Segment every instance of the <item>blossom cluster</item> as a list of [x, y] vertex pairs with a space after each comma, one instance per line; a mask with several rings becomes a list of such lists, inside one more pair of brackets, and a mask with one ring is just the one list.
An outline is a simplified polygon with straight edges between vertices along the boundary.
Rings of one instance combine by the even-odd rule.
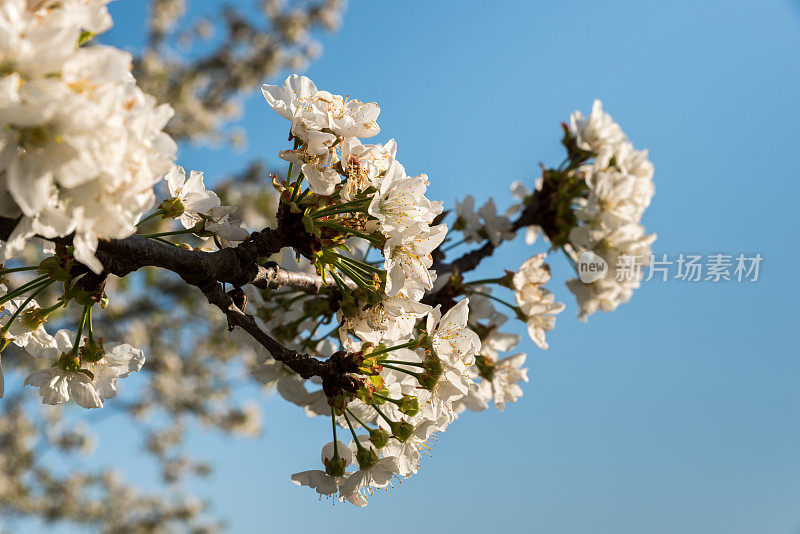
[[[313, 486], [320, 494], [337, 495], [356, 504], [364, 504], [365, 492], [388, 485], [394, 476], [410, 476], [418, 469], [420, 450], [435, 431], [442, 431], [456, 418], [452, 403], [475, 387], [468, 374], [481, 343], [477, 335], [467, 327], [469, 299], [463, 299], [443, 315], [440, 309], [419, 302], [435, 283], [431, 253], [444, 241], [447, 226], [431, 224], [442, 211], [442, 205], [424, 197], [428, 183], [426, 175], [409, 176], [396, 157], [396, 143], [365, 144], [359, 139], [375, 136], [380, 130], [376, 121], [380, 110], [376, 103], [349, 99], [317, 89], [309, 78], [293, 75], [281, 86], [263, 86], [264, 97], [276, 112], [291, 122], [291, 136], [296, 140], [295, 148], [280, 154], [301, 172], [288, 200], [305, 213], [306, 229], [320, 239], [320, 250], [312, 259], [318, 272], [334, 276], [343, 291], [343, 301], [337, 317], [340, 345], [360, 361], [359, 388], [352, 394], [321, 391], [310, 393], [286, 385], [292, 379], [267, 372], [269, 363], [255, 374], [265, 382], [275, 381], [311, 414], [335, 416], [336, 425], [352, 430], [353, 441], [349, 448], [335, 440], [322, 451], [326, 470], [294, 474], [295, 483]], [[369, 268], [368, 253], [381, 254], [383, 269]], [[367, 250], [358, 251], [343, 239], [359, 237]], [[303, 178], [307, 179], [310, 188], [304, 193], [297, 193]], [[345, 276], [359, 288], [351, 293]], [[355, 457], [356, 471], [345, 471]], [[357, 436], [355, 428], [368, 432]], [[330, 232], [340, 232], [340, 241]], [[331, 247], [344, 251], [331, 253]]]
[[[36, 359], [51, 363], [51, 367], [33, 372], [25, 379], [25, 385], [38, 388], [44, 404], [54, 405], [64, 403], [72, 399], [83, 408], [102, 408], [103, 400], [115, 397], [117, 379], [124, 378], [141, 369], [145, 359], [142, 351], [127, 344], [103, 344], [102, 339], [95, 340], [90, 332], [88, 337], [63, 329], [52, 335], [48, 334], [42, 326], [42, 317], [46, 317], [50, 310], [40, 308], [34, 299], [13, 298], [7, 299], [8, 289], [0, 284], [0, 317], [11, 317], [0, 331], [0, 349], [12, 342]], [[0, 398], [4, 391], [3, 371], [0, 365]]]
[[153, 187], [170, 168], [176, 153], [176, 144], [163, 130], [172, 113], [170, 106], [158, 104], [138, 88], [131, 72], [131, 55], [109, 46], [84, 46], [84, 42], [112, 26], [105, 0], [71, 0], [56, 2], [7, 0], [0, 7], [0, 90], [0, 183], [0, 217], [23, 217], [4, 247], [6, 259], [18, 253], [33, 235], [52, 238], [74, 234], [75, 257], [97, 273], [102, 267], [94, 254], [99, 239], [125, 237], [135, 232], [135, 224], [155, 200]]
[[[293, 291], [250, 291], [248, 302], [258, 311], [257, 324], [291, 348], [329, 357], [344, 354], [357, 365], [354, 390], [319, 389], [270, 357], [268, 351], [249, 340], [260, 362], [253, 370], [254, 377], [312, 415], [333, 417], [334, 439], [322, 448], [322, 468], [296, 473], [291, 479], [324, 495], [363, 506], [373, 491], [416, 473], [436, 434], [445, 431], [464, 409], [481, 411], [492, 401], [500, 410], [521, 396], [520, 382], [528, 380], [524, 353], [500, 357], [518, 344], [519, 336], [498, 331], [508, 317], [496, 311], [489, 286], [464, 284], [460, 276], [443, 280], [465, 297], [445, 305], [428, 305], [421, 300], [440, 287], [431, 256], [446, 238], [447, 226], [435, 223], [443, 211], [440, 203], [426, 199], [427, 175], [409, 176], [397, 158], [397, 143], [367, 144], [360, 140], [378, 134], [378, 104], [347, 98], [318, 89], [308, 78], [292, 75], [280, 86], [265, 85], [262, 89], [268, 104], [289, 122], [294, 148], [279, 153], [290, 165], [286, 181], [273, 180], [285, 211], [300, 215], [312, 245], [283, 256], [282, 267], [334, 278], [339, 293], [322, 298]], [[528, 323], [530, 336], [546, 349], [545, 333], [554, 327], [554, 315], [564, 309], [543, 286], [550, 276], [541, 254], [524, 263], [519, 271], [494, 281], [515, 291], [514, 314]], [[497, 246], [514, 235], [509, 218], [498, 213], [491, 199], [475, 214], [470, 196], [459, 206], [456, 226], [473, 241], [487, 239]], [[339, 340], [315, 335], [323, 324], [333, 326]], [[353, 434], [349, 445], [337, 438], [338, 431]]]
[[[589, 194], [575, 199], [575, 213], [579, 224], [570, 231], [569, 240], [577, 260], [581, 253], [588, 251], [600, 256], [610, 265], [617, 265], [621, 256], [632, 258], [640, 268], [649, 264], [651, 256], [650, 246], [656, 238], [655, 234], [647, 235], [641, 223], [641, 217], [648, 206], [654, 193], [653, 168], [646, 150], [636, 150], [616, 122], [602, 108], [601, 101], [595, 100], [590, 116], [584, 117], [578, 110], [572, 114], [568, 130], [574, 138], [577, 149], [591, 156], [591, 161], [581, 165], [578, 171], [584, 174]], [[588, 284], [576, 279], [569, 280], [566, 285], [577, 296], [580, 317], [584, 319], [598, 310], [612, 311], [620, 304], [627, 302], [641, 281], [641, 275], [619, 279], [609, 269], [605, 277]]]

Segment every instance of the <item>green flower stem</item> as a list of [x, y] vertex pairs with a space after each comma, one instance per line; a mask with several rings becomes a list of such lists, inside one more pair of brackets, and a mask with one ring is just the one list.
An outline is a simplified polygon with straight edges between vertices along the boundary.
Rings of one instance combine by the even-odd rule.
[[366, 270], [378, 273], [385, 272], [381, 269], [364, 262], [350, 258], [341, 254], [334, 252], [337, 257], [353, 266], [363, 270]]
[[298, 178], [294, 186], [291, 199], [292, 202], [296, 202], [299, 197], [299, 192], [301, 188], [300, 186], [303, 180], [304, 176], [304, 175], [301, 170], [298, 176]]
[[315, 218], [319, 218], [341, 213], [349, 213], [351, 209], [358, 209], [354, 212], [364, 211], [369, 205], [370, 199], [360, 199], [327, 207], [310, 214]]
[[141, 237], [150, 238], [154, 238], [166, 236], [186, 234], [189, 233], [194, 233], [195, 229], [193, 226], [192, 228], [188, 229], [157, 233], [149, 234], [142, 234]]
[[315, 224], [328, 227], [339, 231], [345, 234], [349, 234], [355, 237], [360, 237], [376, 245], [376, 246], [380, 244], [377, 239], [373, 236], [362, 232], [357, 231], [353, 229], [340, 224], [328, 221], [317, 221]]
[[418, 378], [420, 377], [420, 373], [400, 368], [390, 364], [388, 365], [381, 363], [382, 366], [386, 368], [395, 370], [415, 377]]
[[468, 238], [462, 238], [462, 239], [454, 243], [452, 243], [445, 247], [441, 249], [441, 252], [446, 252], [456, 247], [465, 243], [466, 243], [467, 239]]
[[563, 245], [560, 248], [577, 274], [578, 272], [577, 262], [571, 252], [566, 249]]
[[504, 277], [497, 278], [491, 278], [472, 281], [463, 283], [464, 286], [473, 285], [492, 284], [492, 283], [496, 284], [500, 284], [504, 281]]
[[331, 271], [330, 273], [343, 295], [346, 295], [350, 293], [350, 290], [347, 285], [341, 277], [335, 271]]
[[[290, 161], [287, 174], [287, 178], [286, 182], [287, 184], [291, 182], [291, 178], [294, 165], [294, 163]], [[299, 146], [300, 142], [298, 138], [294, 138], [294, 141], [293, 150], [297, 150]], [[290, 137], [291, 139], [291, 135], [290, 133]]]
[[[358, 273], [351, 269], [347, 266], [343, 264], [337, 264], [337, 267], [345, 274], [354, 282], [358, 285], [362, 287], [366, 288], [370, 287], [370, 282], [364, 278]], [[334, 274], [333, 270], [331, 274]]]
[[373, 397], [374, 396], [385, 401], [390, 402], [394, 404], [398, 405], [402, 404], [400, 400], [394, 399], [381, 395], [377, 393], [373, 393]]
[[162, 238], [158, 237], [151, 237], [151, 239], [155, 240], [162, 243], [173, 246], [178, 247], [179, 245], [177, 244]]
[[0, 337], [2, 337], [6, 334], [9, 329], [11, 325], [34, 298], [46, 288], [50, 285], [56, 282], [51, 280], [44, 283], [39, 286], [17, 309], [12, 315], [7, 323], [0, 330]]
[[75, 341], [71, 350], [69, 354], [77, 354], [80, 346], [80, 342], [84, 327], [85, 326], [88, 312], [92, 306], [85, 306], [81, 316], [78, 326]]
[[346, 409], [346, 410], [343, 414], [351, 433], [356, 444], [358, 449], [361, 449], [362, 447], [353, 427], [352, 424], [347, 416], [348, 409]]
[[381, 365], [388, 364], [407, 365], [424, 368], [425, 366], [423, 363], [409, 362], [394, 360], [382, 360], [378, 363]]
[[33, 287], [38, 285], [49, 279], [49, 275], [44, 275], [30, 281], [0, 298], [0, 305], [15, 298], [25, 293], [33, 288]]
[[499, 298], [493, 296], [487, 293], [484, 293], [479, 291], [469, 290], [468, 292], [471, 294], [481, 295], [497, 302], [503, 304], [516, 312], [517, 311], [517, 307]]
[[369, 356], [375, 356], [386, 353], [396, 350], [404, 348], [408, 348], [417, 345], [417, 340], [398, 345], [377, 350], [370, 353]]
[[163, 209], [160, 209], [155, 212], [151, 214], [143, 219], [138, 223], [136, 225], [137, 228], [141, 225], [154, 218], [165, 213]]
[[309, 187], [302, 192], [295, 201], [295, 202], [299, 204], [311, 191], [310, 187]]
[[371, 405], [384, 420], [391, 425], [394, 422], [386, 416], [375, 404]]
[[345, 408], [346, 412], [350, 414], [363, 428], [367, 429], [370, 428], [348, 408]]
[[87, 315], [86, 320], [88, 332], [88, 339], [90, 343], [94, 344], [93, 329], [92, 315], [92, 311], [93, 307], [89, 306], [86, 313]]
[[21, 267], [6, 269], [0, 269], [0, 275], [4, 275], [19, 272], [34, 270], [38, 269], [38, 266], [29, 266], [25, 267]]
[[333, 407], [331, 407], [331, 417], [333, 433], [334, 453], [333, 459], [338, 459], [339, 457], [338, 447], [337, 430], [337, 426]]

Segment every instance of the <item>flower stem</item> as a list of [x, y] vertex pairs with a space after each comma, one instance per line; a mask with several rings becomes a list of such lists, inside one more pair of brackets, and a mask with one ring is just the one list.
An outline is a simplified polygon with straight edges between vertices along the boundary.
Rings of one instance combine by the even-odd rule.
[[88, 339], [90, 343], [94, 344], [93, 329], [92, 315], [92, 311], [93, 307], [89, 305], [87, 312], [87, 317], [86, 319], [88, 331]]
[[358, 418], [349, 408], [345, 408], [346, 412], [350, 414], [363, 428], [367, 429], [368, 427], [365, 423]]
[[141, 225], [150, 220], [160, 215], [164, 214], [164, 213], [163, 209], [160, 209], [155, 212], [151, 214], [143, 219], [138, 223], [136, 225], [137, 228]]
[[334, 252], [334, 255], [341, 259], [342, 261], [346, 262], [354, 267], [362, 270], [367, 271], [378, 273], [384, 272], [384, 270], [364, 262], [350, 258], [341, 254]]
[[499, 284], [504, 281], [504, 277], [497, 278], [490, 278], [472, 281], [463, 283], [464, 286], [471, 285], [493, 284]]
[[150, 238], [154, 238], [166, 236], [186, 234], [189, 233], [193, 233], [195, 229], [194, 228], [172, 231], [155, 233], [151, 234], [142, 234], [141, 237]]
[[88, 310], [90, 310], [91, 306], [85, 306], [81, 316], [78, 326], [75, 341], [72, 348], [71, 353], [76, 354], [78, 351], [80, 346], [80, 342], [83, 331], [86, 321]]
[[469, 290], [468, 293], [473, 294], [480, 295], [495, 301], [499, 303], [503, 304], [516, 312], [517, 311], [517, 307], [499, 298], [493, 296], [487, 293], [484, 293], [479, 291]]
[[388, 364], [407, 365], [418, 367], [424, 367], [426, 366], [422, 363], [410, 362], [395, 360], [381, 360], [380, 365]]
[[391, 425], [394, 422], [386, 416], [375, 404], [371, 405], [384, 420]]
[[353, 229], [343, 225], [328, 221], [317, 221], [316, 224], [334, 229], [346, 234], [349, 234], [355, 237], [360, 237], [376, 245], [379, 245], [378, 239], [373, 236]]
[[179, 247], [179, 245], [178, 244], [159, 237], [152, 237], [150, 238], [154, 240], [168, 245]]
[[354, 440], [357, 445], [357, 448], [362, 448], [361, 444], [360, 446], [360, 441], [357, 436], [352, 425], [352, 424], [347, 416], [347, 412], [349, 412], [349, 409], [346, 409], [346, 410], [343, 414], [352, 435]]
[[334, 410], [331, 405], [331, 419], [333, 432], [334, 454], [333, 459], [339, 459], [338, 446], [337, 431], [337, 427]]
[[386, 368], [390, 369], [410, 375], [419, 378], [420, 374], [420, 373], [403, 369], [402, 368], [391, 365], [386, 365], [382, 363], [381, 365]]
[[0, 275], [4, 275], [12, 273], [19, 272], [34, 270], [38, 269], [38, 266], [28, 266], [26, 267], [21, 267], [6, 269], [0, 269]]
[[327, 217], [328, 216], [340, 213], [350, 213], [350, 209], [357, 210], [351, 212], [356, 212], [363, 211], [368, 205], [369, 199], [360, 199], [327, 207], [310, 214], [315, 218]]
[[32, 289], [48, 279], [49, 277], [48, 275], [44, 275], [30, 281], [0, 298], [0, 304], [4, 304], [6, 302], [11, 300]]
[[441, 249], [441, 252], [446, 252], [456, 247], [465, 243], [466, 243], [467, 239], [468, 238], [462, 238], [462, 239], [445, 247]]
[[416, 340], [402, 344], [377, 350], [369, 354], [369, 356], [374, 356], [390, 352], [396, 350], [411, 347], [417, 344]]

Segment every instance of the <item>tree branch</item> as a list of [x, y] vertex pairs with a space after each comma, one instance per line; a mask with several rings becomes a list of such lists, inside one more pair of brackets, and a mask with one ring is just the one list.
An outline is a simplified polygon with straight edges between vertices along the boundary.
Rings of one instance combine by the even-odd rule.
[[217, 307], [226, 315], [230, 331], [235, 327], [240, 327], [253, 337], [257, 342], [267, 349], [274, 359], [282, 363], [305, 379], [315, 376], [320, 377], [323, 383], [323, 388], [328, 396], [334, 396], [341, 391], [355, 391], [358, 385], [354, 378], [350, 377], [348, 373], [358, 372], [358, 367], [345, 351], [339, 351], [324, 361], [305, 354], [301, 354], [284, 346], [275, 340], [258, 326], [253, 316], [245, 313], [236, 303], [234, 298], [223, 290], [221, 284], [216, 283], [205, 288], [203, 292], [209, 302]]
[[[444, 263], [441, 256], [437, 257], [433, 267], [440, 275], [444, 273], [464, 273], [475, 269], [483, 259], [492, 255], [497, 247], [492, 242], [488, 240], [479, 248], [466, 253], [450, 263]], [[542, 226], [543, 222], [542, 212], [544, 207], [542, 195], [537, 195], [538, 191], [535, 191], [517, 219], [512, 222], [512, 230], [515, 236], [518, 230], [522, 228], [534, 225]]]

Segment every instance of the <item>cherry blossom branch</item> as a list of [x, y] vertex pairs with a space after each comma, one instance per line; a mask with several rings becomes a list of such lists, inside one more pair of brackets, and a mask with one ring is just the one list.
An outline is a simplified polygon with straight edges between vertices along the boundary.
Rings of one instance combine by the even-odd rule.
[[[476, 269], [482, 260], [492, 255], [499, 244], [495, 245], [487, 239], [486, 243], [479, 248], [466, 253], [449, 264], [441, 261], [441, 254], [437, 257], [433, 267], [439, 274], [446, 273], [463, 273]], [[517, 230], [534, 225], [541, 226], [546, 219], [543, 215], [546, 204], [545, 197], [536, 190], [517, 219], [513, 221], [511, 229], [516, 237]]]
[[[294, 224], [284, 224], [275, 230], [267, 229], [254, 233], [250, 238], [236, 247], [223, 249], [213, 252], [185, 249], [135, 235], [123, 239], [103, 240], [98, 244], [97, 256], [107, 273], [123, 277], [143, 267], [158, 267], [176, 273], [186, 282], [196, 286], [211, 282], [228, 283], [237, 287], [251, 284], [261, 289], [274, 289], [286, 286], [313, 293], [319, 292], [323, 288], [338, 288], [333, 280], [323, 281], [320, 276], [308, 273], [286, 271], [272, 261], [263, 266], [257, 263], [259, 258], [271, 256], [285, 246], [294, 245], [290, 240], [291, 232], [285, 228]], [[0, 240], [7, 240], [13, 231], [19, 219], [0, 218]], [[295, 241], [299, 234], [294, 234]]]
[[[143, 267], [156, 267], [166, 269], [180, 276], [186, 283], [198, 287], [204, 294], [209, 302], [225, 313], [230, 328], [237, 326], [245, 330], [277, 360], [305, 379], [316, 376], [321, 378], [326, 389], [332, 392], [344, 389], [352, 392], [357, 385], [346, 374], [357, 370], [342, 351], [324, 361], [286, 348], [258, 327], [253, 316], [244, 312], [245, 302], [240, 287], [248, 283], [265, 290], [288, 286], [310, 292], [319, 292], [323, 287], [336, 288], [334, 280], [324, 281], [319, 275], [284, 270], [272, 261], [263, 266], [255, 263], [258, 258], [272, 255], [290, 243], [286, 229], [291, 223], [279, 225], [278, 229], [265, 229], [256, 233], [236, 247], [210, 252], [184, 249], [135, 235], [122, 239], [100, 241], [96, 255], [103, 266], [105, 273], [123, 277]], [[6, 239], [12, 233], [17, 220], [0, 217], [0, 239]], [[229, 283], [237, 287], [227, 294], [223, 289], [221, 283]]]
[[240, 327], [253, 337], [256, 341], [269, 351], [272, 357], [305, 379], [316, 376], [321, 378], [326, 392], [335, 394], [336, 390], [355, 391], [358, 385], [348, 373], [358, 372], [358, 366], [348, 357], [346, 351], [339, 351], [324, 361], [289, 349], [278, 342], [258, 326], [253, 316], [244, 312], [241, 308], [241, 301], [237, 302], [238, 298], [236, 290], [226, 293], [222, 288], [221, 284], [216, 283], [204, 288], [203, 292], [209, 303], [215, 305], [226, 315], [230, 331], [235, 327]]
[[[338, 291], [338, 286], [333, 278], [323, 281], [321, 276], [311, 273], [290, 271], [283, 269], [275, 262], [270, 262], [264, 266], [258, 266], [258, 274], [250, 283], [254, 286], [260, 289], [275, 289], [288, 286], [311, 293], [318, 293], [322, 288], [326, 288]], [[347, 280], [347, 286], [354, 290], [358, 287], [354, 282]]]

